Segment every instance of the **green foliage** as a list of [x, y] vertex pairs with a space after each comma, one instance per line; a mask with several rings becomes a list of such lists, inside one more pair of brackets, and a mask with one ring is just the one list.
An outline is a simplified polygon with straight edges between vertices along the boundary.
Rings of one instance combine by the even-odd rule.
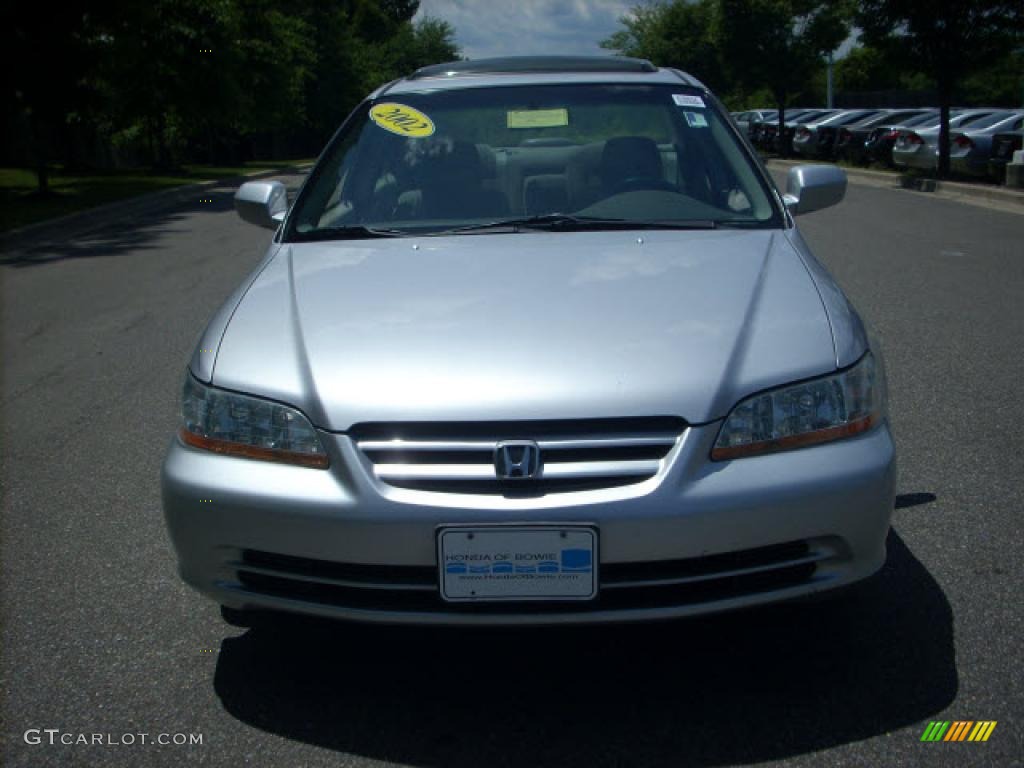
[[32, 159], [42, 172], [76, 137], [106, 148], [100, 163], [122, 152], [143, 153], [154, 166], [171, 169], [192, 158], [234, 163], [246, 156], [245, 143], [254, 137], [275, 136], [275, 148], [285, 138], [302, 153], [317, 151], [366, 92], [417, 67], [459, 58], [451, 25], [428, 17], [413, 23], [419, 0], [150, 0], [110, 0], [102, 4], [65, 0], [58, 4], [6, 3], [0, 20], [14, 39], [5, 49], [3, 96], [16, 110], [9, 123], [31, 135]]
[[963, 78], [955, 96], [959, 104], [967, 98], [972, 105], [989, 106], [1024, 107], [1024, 46], [1022, 48], [1000, 59], [989, 66]]
[[393, 33], [385, 43], [372, 45], [359, 41], [355, 43], [355, 54], [357, 58], [357, 69], [362, 72], [361, 86], [363, 94], [381, 85], [429, 64], [451, 61], [459, 58], [459, 53], [452, 41], [454, 30], [448, 22], [430, 17], [424, 17], [414, 24], [407, 20], [396, 26]]
[[875, 91], [899, 87], [900, 67], [894, 66], [892, 61], [879, 49], [868, 47], [857, 47], [849, 52], [844, 58], [836, 63], [834, 75], [836, 88], [840, 91]]
[[861, 28], [863, 42], [886, 52], [893, 60], [929, 73], [938, 83], [950, 82], [999, 61], [1013, 50], [1021, 49], [1024, 30], [1024, 5], [1018, 0], [958, 0], [954, 2], [939, 2], [920, 0], [860, 0], [855, 20]]
[[603, 47], [624, 55], [648, 58], [660, 65], [680, 68], [696, 76], [719, 94], [733, 108], [758, 107], [783, 104], [811, 87], [815, 72], [823, 70], [823, 54], [838, 47], [848, 34], [851, 9], [849, 2], [816, 2], [811, 0], [664, 0], [653, 4], [639, 5], [620, 21], [624, 27], [601, 43]]
[[268, 130], [283, 130], [306, 120], [308, 112], [305, 97], [306, 88], [313, 75], [317, 60], [316, 52], [307, 44], [314, 32], [308, 20], [281, 11], [279, 4], [273, 0], [241, 0], [240, 4], [241, 20], [238, 47], [245, 71], [244, 79], [248, 86], [243, 96], [244, 108], [241, 113], [239, 128], [243, 131]]
[[791, 96], [804, 88], [815, 71], [821, 69], [824, 55], [836, 49], [848, 35], [851, 9], [846, 2], [819, 2], [812, 0], [720, 0], [718, 36], [720, 46], [730, 53], [725, 59], [732, 75], [737, 81], [750, 87], [766, 86], [771, 92], [776, 106], [784, 107]]
[[717, 91], [725, 91], [730, 84], [725, 76], [720, 47], [715, 37], [715, 23], [718, 3], [714, 0], [697, 0], [693, 2], [675, 1], [636, 6], [631, 14], [620, 19], [625, 27], [600, 43], [602, 47], [624, 55], [647, 58], [662, 66], [673, 67], [689, 72]]
[[1021, 50], [1024, 31], [1024, 4], [1019, 0], [958, 0], [954, 2], [926, 2], [922, 0], [861, 0], [856, 17], [866, 43], [883, 51], [894, 61], [924, 72], [935, 80], [943, 117], [939, 143], [939, 175], [947, 175], [949, 168], [948, 114], [958, 82], [978, 71], [996, 64], [1012, 53]]

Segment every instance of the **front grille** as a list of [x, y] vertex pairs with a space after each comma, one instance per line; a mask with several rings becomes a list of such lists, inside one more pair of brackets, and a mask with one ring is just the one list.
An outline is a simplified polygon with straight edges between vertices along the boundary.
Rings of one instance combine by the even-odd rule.
[[[663, 461], [685, 429], [686, 423], [678, 417], [550, 421], [362, 424], [349, 431], [374, 477], [382, 483], [405, 489], [443, 493], [502, 495], [508, 497], [531, 496], [616, 487], [639, 483], [654, 477], [663, 467]], [[494, 453], [498, 442], [508, 440], [534, 440], [540, 449], [541, 465], [538, 476], [528, 479], [502, 479], [497, 476]]]
[[776, 591], [809, 583], [821, 562], [837, 556], [837, 548], [826, 543], [798, 541], [740, 551], [680, 560], [607, 564], [600, 566], [600, 591], [597, 599], [588, 602], [446, 603], [439, 597], [437, 568], [429, 566], [385, 566], [346, 564], [247, 550], [232, 565], [236, 570], [239, 589], [249, 593], [341, 608], [384, 611], [442, 613], [485, 613], [490, 614], [568, 612], [573, 613], [687, 606]]

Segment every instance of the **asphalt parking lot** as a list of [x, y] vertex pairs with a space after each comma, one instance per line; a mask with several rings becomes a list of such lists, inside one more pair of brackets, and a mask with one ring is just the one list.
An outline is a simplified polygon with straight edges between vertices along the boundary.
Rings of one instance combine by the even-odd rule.
[[[1024, 439], [1019, 416], [1024, 377], [1024, 216], [909, 192], [852, 185], [842, 206], [799, 219], [804, 235], [878, 333], [886, 353], [901, 472], [887, 567], [862, 589], [830, 602], [791, 605], [694, 621], [619, 627], [529, 630], [407, 629], [293, 621], [262, 629], [239, 630], [222, 623], [217, 608], [179, 583], [159, 501], [159, 464], [176, 425], [179, 388], [187, 357], [208, 316], [260, 257], [271, 233], [241, 223], [232, 211], [230, 188], [164, 211], [0, 254], [3, 353], [0, 552], [0, 764], [5, 766], [168, 765], [335, 766], [393, 764], [417, 766], [711, 766], [736, 765], [1024, 765], [1024, 538], [1021, 523]], [[987, 743], [921, 743], [921, 733], [931, 720], [996, 720], [998, 724]], [[45, 728], [76, 737], [100, 733], [119, 743], [49, 744]], [[201, 745], [142, 744], [140, 735], [202, 734]], [[28, 730], [38, 730], [41, 743], [27, 743]]]

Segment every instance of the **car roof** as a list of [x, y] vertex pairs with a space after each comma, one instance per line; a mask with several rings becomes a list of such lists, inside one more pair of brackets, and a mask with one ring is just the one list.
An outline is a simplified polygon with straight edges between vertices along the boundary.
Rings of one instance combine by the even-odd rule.
[[525, 56], [521, 57], [504, 57], [452, 62], [420, 68], [407, 77], [392, 82], [374, 91], [371, 98], [395, 94], [490, 86], [589, 83], [630, 83], [687, 85], [707, 90], [700, 81], [687, 74], [674, 69], [656, 67], [647, 60], [624, 57], [600, 56]]

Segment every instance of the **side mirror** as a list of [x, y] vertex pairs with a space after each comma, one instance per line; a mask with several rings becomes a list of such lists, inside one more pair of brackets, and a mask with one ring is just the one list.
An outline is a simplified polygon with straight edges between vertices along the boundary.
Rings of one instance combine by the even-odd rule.
[[250, 181], [241, 185], [234, 195], [234, 206], [240, 217], [247, 222], [275, 230], [283, 220], [288, 209], [287, 192], [285, 185], [278, 181]]
[[835, 165], [801, 165], [791, 168], [788, 174], [785, 194], [782, 199], [788, 210], [794, 215], [802, 214], [826, 208], [839, 203], [844, 197], [847, 185], [847, 178], [845, 172]]

